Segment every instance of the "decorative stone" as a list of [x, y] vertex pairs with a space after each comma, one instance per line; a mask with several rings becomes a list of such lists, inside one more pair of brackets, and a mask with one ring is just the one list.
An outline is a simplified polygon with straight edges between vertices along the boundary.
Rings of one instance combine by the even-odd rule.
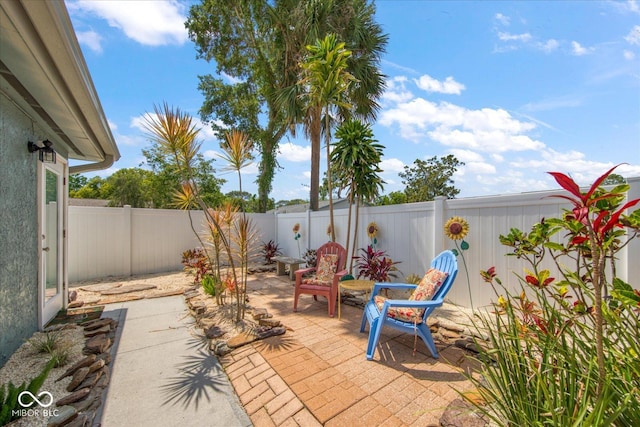
[[89, 366], [89, 373], [95, 372], [105, 366], [105, 361], [100, 359], [101, 360], [96, 360], [93, 364]]
[[95, 372], [88, 375], [87, 376], [81, 384], [80, 387], [85, 388], [83, 387], [93, 388], [96, 384], [103, 374], [103, 370], [100, 370]]
[[97, 354], [105, 352], [111, 345], [111, 339], [104, 334], [98, 335], [94, 337], [87, 341], [84, 351], [88, 354], [93, 353]]
[[77, 402], [85, 398], [91, 392], [91, 388], [82, 388], [74, 392], [59, 400], [55, 403], [58, 407], [67, 405], [72, 403]]
[[109, 365], [111, 361], [111, 354], [107, 352], [100, 354], [97, 357], [97, 359], [102, 360], [104, 360], [105, 364], [105, 365]]
[[75, 301], [68, 303], [67, 309], [68, 308], [69, 309], [79, 308], [83, 306], [84, 305], [84, 301]]
[[429, 316], [426, 322], [427, 324], [430, 328], [438, 325], [439, 323], [439, 319], [434, 317]]
[[83, 367], [89, 366], [95, 362], [97, 358], [95, 354], [91, 354], [78, 362], [71, 367], [66, 371], [61, 376], [56, 379], [56, 382], [72, 374], [77, 370]]
[[460, 338], [460, 334], [457, 332], [444, 328], [441, 327], [439, 330], [440, 335], [448, 339], [456, 339]]
[[73, 290], [68, 293], [68, 302], [73, 302], [77, 300], [78, 292], [74, 290]]
[[104, 388], [109, 384], [110, 378], [110, 371], [109, 367], [105, 365], [102, 369], [103, 373], [103, 374], [96, 385], [98, 387]]
[[84, 326], [85, 331], [91, 331], [102, 328], [102, 327], [106, 326], [110, 326], [113, 320], [114, 319], [108, 318], [101, 318], [103, 319], [98, 319]]
[[439, 322], [439, 326], [447, 329], [451, 331], [460, 332], [464, 332], [465, 328], [465, 327], [446, 319], [439, 319], [438, 322]]
[[204, 314], [206, 310], [206, 306], [204, 302], [198, 301], [194, 301], [191, 305], [192, 310], [194, 311], [196, 315], [200, 315]]
[[232, 350], [227, 344], [226, 342], [222, 340], [217, 340], [219, 341], [212, 341], [210, 345], [210, 351], [217, 356], [221, 357], [231, 352]]
[[87, 425], [88, 425], [88, 419], [87, 415], [84, 414], [80, 414], [69, 423], [64, 426], [67, 427], [83, 427]]
[[280, 321], [275, 319], [271, 319], [263, 318], [264, 319], [259, 319], [259, 325], [264, 326], [272, 327], [276, 327], [281, 326], [281, 322]]
[[271, 328], [264, 330], [258, 332], [258, 339], [264, 339], [268, 337], [285, 334], [286, 330], [284, 327], [273, 327], [275, 328]]
[[462, 399], [459, 398], [454, 400], [448, 405], [440, 419], [440, 426], [445, 427], [484, 427], [488, 425], [488, 421], [477, 412], [474, 406]]
[[212, 326], [208, 328], [203, 331], [208, 339], [215, 339], [220, 337], [224, 335], [225, 333], [226, 332], [219, 327], [217, 326]]
[[67, 391], [71, 392], [75, 390], [83, 381], [85, 379], [89, 372], [89, 368], [87, 367], [83, 367], [79, 369], [74, 373], [71, 381], [67, 387]]
[[74, 407], [70, 406], [64, 406], [57, 408], [58, 415], [49, 419], [47, 426], [50, 427], [58, 427], [63, 426], [68, 423], [72, 420], [78, 415], [77, 411]]
[[271, 317], [268, 312], [267, 309], [261, 308], [258, 308], [254, 309], [252, 314], [254, 320], [259, 320], [265, 318]]
[[103, 291], [99, 292], [104, 296], [111, 295], [118, 295], [135, 292], [153, 289], [157, 289], [157, 286], [153, 285], [138, 284], [132, 285], [123, 286], [113, 289]]
[[86, 331], [85, 330], [84, 336], [87, 337], [92, 337], [101, 334], [109, 333], [111, 329], [110, 324], [101, 327], [97, 329]]
[[255, 334], [247, 332], [243, 332], [227, 340], [227, 346], [232, 349], [237, 348], [255, 341], [259, 338]]
[[110, 283], [112, 284], [102, 284], [86, 286], [80, 287], [81, 290], [88, 292], [101, 292], [110, 290], [121, 287], [123, 283], [114, 283], [116, 284]]
[[193, 290], [188, 290], [184, 292], [184, 295], [185, 299], [189, 300], [190, 299], [198, 296], [201, 294], [197, 291]]

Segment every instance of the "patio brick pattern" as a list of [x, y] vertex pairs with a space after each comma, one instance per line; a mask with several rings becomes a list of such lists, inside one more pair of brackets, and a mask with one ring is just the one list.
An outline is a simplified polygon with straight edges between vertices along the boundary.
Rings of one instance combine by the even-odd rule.
[[249, 294], [251, 307], [265, 308], [288, 328], [286, 334], [255, 342], [237, 349], [223, 357], [221, 361], [246, 411], [255, 426], [322, 426], [366, 425], [403, 426], [437, 426], [445, 407], [459, 395], [454, 389], [465, 391], [472, 388], [462, 372], [470, 366], [463, 351], [451, 345], [437, 343], [440, 359], [431, 358], [423, 342], [418, 339], [417, 352], [413, 357], [413, 337], [385, 329], [374, 361], [367, 361], [365, 356], [368, 334], [359, 332], [362, 309], [344, 305], [341, 319], [327, 317], [326, 299], [320, 298], [315, 302], [311, 296], [301, 295], [298, 313], [293, 313], [293, 287], [288, 280], [266, 275], [258, 275], [249, 282]]

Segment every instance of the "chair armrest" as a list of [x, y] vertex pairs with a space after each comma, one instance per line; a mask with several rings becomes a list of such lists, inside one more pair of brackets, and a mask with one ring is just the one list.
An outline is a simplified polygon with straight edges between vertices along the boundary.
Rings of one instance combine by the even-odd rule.
[[309, 268], [299, 269], [294, 272], [296, 276], [298, 275], [302, 275], [316, 270], [316, 267], [307, 267]]
[[405, 307], [420, 308], [437, 307], [443, 305], [443, 300], [439, 299], [437, 300], [422, 301], [408, 300], [385, 300], [384, 304], [390, 307]]
[[381, 283], [375, 283], [372, 292], [372, 296], [377, 295], [380, 290], [385, 288], [390, 289], [414, 289], [418, 286], [414, 284], [404, 283], [389, 283], [383, 282]]

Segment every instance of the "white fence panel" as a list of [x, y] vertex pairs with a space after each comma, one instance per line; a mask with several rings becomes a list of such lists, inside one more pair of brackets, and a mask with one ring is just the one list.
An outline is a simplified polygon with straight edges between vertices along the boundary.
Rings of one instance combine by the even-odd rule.
[[[375, 221], [379, 229], [376, 246], [399, 264], [399, 281], [409, 274], [423, 275], [431, 260], [442, 250], [456, 248], [455, 243], [444, 235], [444, 224], [451, 216], [461, 216], [469, 222], [470, 230], [465, 239], [471, 247], [463, 253], [469, 275], [468, 283], [462, 256], [458, 258], [460, 269], [456, 283], [449, 294], [449, 299], [458, 305], [470, 306], [469, 287], [474, 307], [488, 305], [494, 297], [490, 287], [480, 279], [479, 271], [494, 266], [504, 284], [512, 291], [519, 289], [516, 274], [522, 274], [525, 262], [505, 255], [511, 250], [499, 243], [499, 236], [508, 234], [512, 227], [526, 232], [541, 219], [561, 217], [563, 209], [570, 206], [561, 199], [547, 197], [553, 194], [564, 194], [561, 190], [543, 192], [449, 200], [441, 199], [429, 202], [390, 206], [362, 207], [360, 211], [355, 255], [370, 243], [366, 228], [370, 222]], [[71, 282], [114, 275], [124, 275], [179, 270], [183, 250], [200, 246], [191, 229], [187, 213], [182, 211], [121, 208], [104, 208], [69, 206], [69, 278]], [[284, 255], [299, 257], [309, 248], [316, 248], [329, 240], [326, 232], [329, 221], [329, 211], [307, 212], [302, 213], [264, 214], [249, 214], [263, 243], [274, 239]], [[619, 254], [616, 266], [618, 276], [640, 290], [640, 239], [636, 239]], [[337, 241], [346, 247], [348, 208], [334, 211]], [[631, 178], [628, 199], [640, 198], [640, 178]], [[202, 212], [193, 211], [195, 229], [203, 230]], [[296, 223], [300, 224], [300, 239], [296, 241], [292, 229]], [[558, 273], [553, 265], [545, 265], [556, 278]], [[352, 227], [355, 227], [355, 207], [352, 216]]]

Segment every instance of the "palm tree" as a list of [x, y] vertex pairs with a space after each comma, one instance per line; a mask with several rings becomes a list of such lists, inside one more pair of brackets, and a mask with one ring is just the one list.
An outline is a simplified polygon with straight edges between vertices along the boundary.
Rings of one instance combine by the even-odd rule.
[[[375, 5], [365, 0], [338, 0], [328, 1], [306, 0], [288, 0], [296, 3], [288, 18], [289, 25], [279, 27], [287, 64], [286, 75], [298, 75], [302, 72], [299, 67], [307, 52], [305, 46], [313, 43], [330, 33], [336, 34], [337, 38], [345, 43], [345, 48], [352, 52], [347, 59], [347, 70], [358, 83], [349, 86], [344, 95], [352, 109], [339, 111], [339, 115], [345, 118], [353, 116], [366, 120], [374, 120], [380, 107], [378, 101], [385, 87], [384, 81], [385, 77], [379, 70], [379, 63], [388, 41], [388, 35], [384, 34], [379, 24], [375, 22]], [[299, 78], [297, 82], [279, 91], [276, 95], [277, 104], [283, 112], [291, 131], [295, 136], [295, 126], [302, 125], [306, 135], [310, 137], [312, 149], [310, 192], [310, 210], [317, 210], [320, 184], [320, 143], [322, 130], [322, 121], [321, 112], [306, 108], [305, 99], [306, 88], [300, 84]]]
[[[335, 235], [333, 211], [333, 203], [331, 183], [330, 152], [330, 137], [331, 117], [339, 110], [349, 110], [351, 106], [345, 99], [344, 95], [355, 78], [346, 71], [348, 58], [352, 54], [344, 48], [344, 43], [338, 41], [334, 34], [329, 34], [323, 39], [317, 41], [315, 45], [308, 46], [309, 55], [301, 65], [304, 74], [299, 84], [308, 90], [305, 96], [307, 100], [307, 108], [312, 111], [312, 116], [317, 120], [323, 118], [325, 141], [327, 156], [327, 177], [329, 197], [331, 236], [331, 241], [335, 241]], [[312, 140], [312, 146], [316, 142], [316, 149], [319, 145], [319, 137], [317, 142]], [[319, 133], [313, 136], [320, 137]]]
[[[384, 148], [373, 136], [373, 132], [370, 126], [358, 120], [348, 120], [340, 125], [336, 131], [337, 142], [334, 146], [331, 156], [332, 165], [341, 173], [340, 178], [348, 187], [349, 207], [346, 252], [349, 254], [352, 207], [354, 200], [356, 201], [356, 223], [353, 235], [354, 249], [355, 249], [358, 225], [359, 207], [362, 200], [370, 201], [375, 198], [384, 183], [378, 175], [381, 170], [378, 165], [380, 163]], [[350, 271], [353, 266], [350, 262]]]

